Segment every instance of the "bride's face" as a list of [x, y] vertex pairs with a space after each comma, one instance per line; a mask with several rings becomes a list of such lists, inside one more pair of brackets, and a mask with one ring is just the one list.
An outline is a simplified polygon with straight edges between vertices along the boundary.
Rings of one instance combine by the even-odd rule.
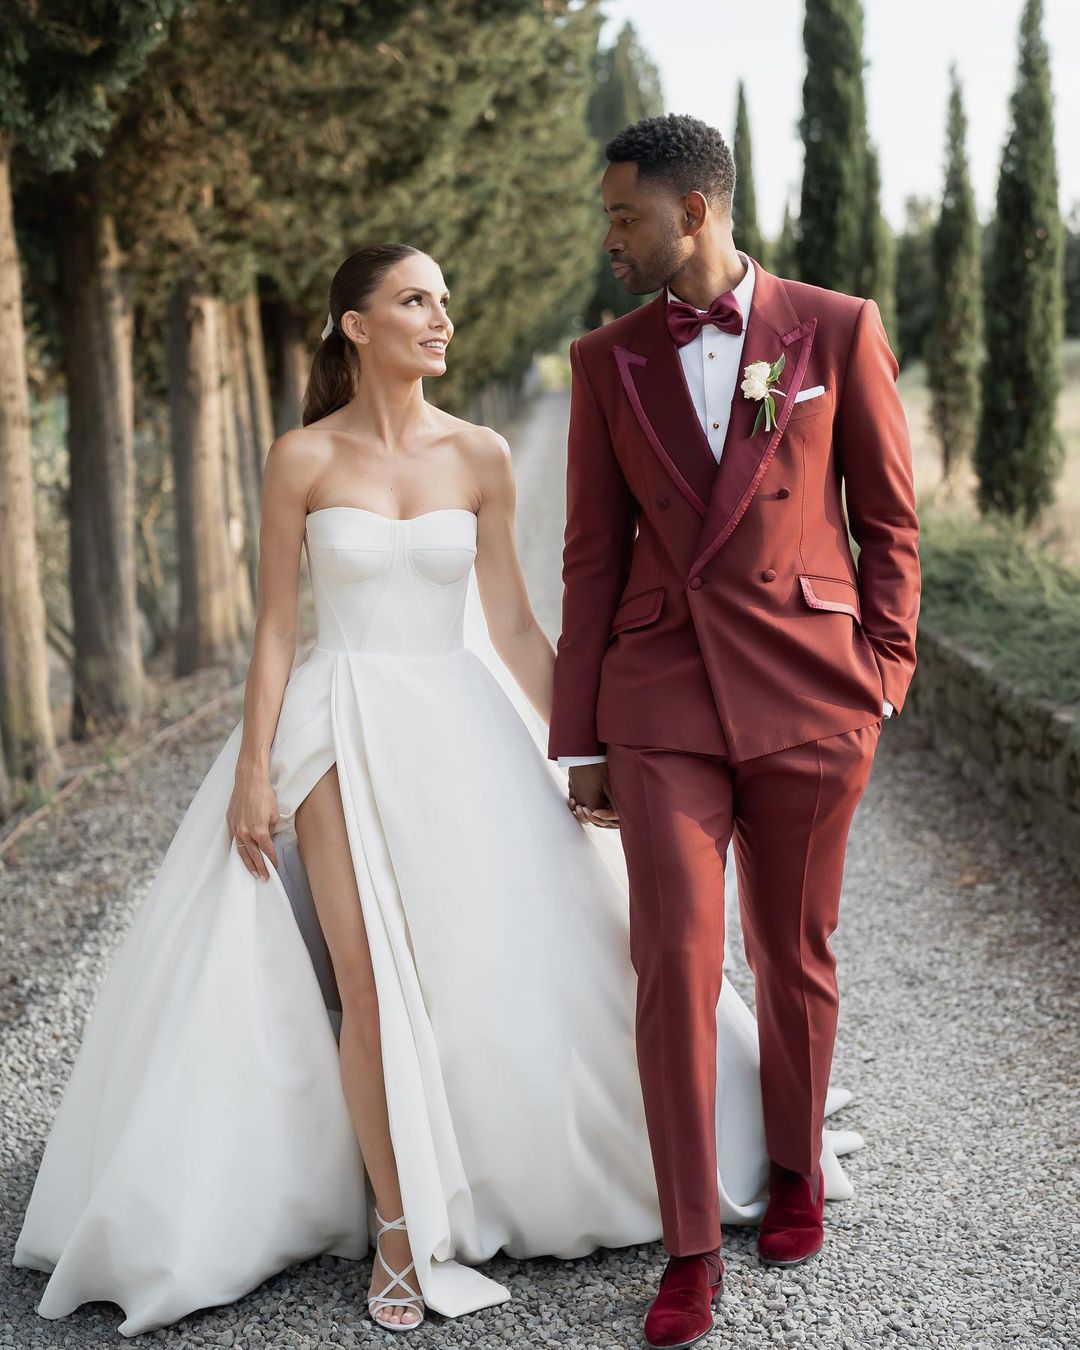
[[455, 330], [448, 314], [449, 293], [439, 266], [428, 255], [410, 256], [391, 269], [362, 312], [352, 310], [346, 328], [357, 342], [362, 363], [373, 361], [384, 369], [406, 377], [438, 376], [446, 372], [445, 350]]

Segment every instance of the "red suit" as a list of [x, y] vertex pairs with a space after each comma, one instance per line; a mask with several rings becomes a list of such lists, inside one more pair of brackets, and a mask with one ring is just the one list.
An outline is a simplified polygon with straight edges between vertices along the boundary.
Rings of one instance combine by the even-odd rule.
[[[747, 955], [755, 980], [766, 1132], [770, 1156], [782, 1166], [811, 1176], [816, 1171], [836, 1023], [837, 993], [829, 936], [835, 929], [848, 827], [868, 778], [886, 698], [899, 712], [914, 670], [919, 571], [909, 436], [895, 384], [897, 368], [874, 302], [775, 277], [751, 259], [757, 271], [739, 367], [785, 355], [774, 431], [752, 430], [758, 407], [736, 384], [719, 468], [696, 415], [666, 318], [666, 294], [573, 343], [563, 607], [549, 745], [550, 756], [607, 753], [630, 877], [631, 957], [638, 975], [638, 1054], [667, 1248], [679, 1256], [720, 1244], [714, 1137], [715, 1015], [722, 970], [724, 858], [734, 838]], [[826, 392], [796, 404], [796, 393], [819, 384]]]

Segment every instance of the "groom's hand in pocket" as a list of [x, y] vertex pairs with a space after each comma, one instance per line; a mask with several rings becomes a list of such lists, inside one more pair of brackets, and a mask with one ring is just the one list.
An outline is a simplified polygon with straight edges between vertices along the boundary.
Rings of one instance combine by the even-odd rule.
[[605, 761], [593, 764], [571, 766], [569, 770], [569, 784], [568, 807], [582, 823], [590, 823], [601, 828], [619, 828], [618, 810], [610, 783], [609, 766]]

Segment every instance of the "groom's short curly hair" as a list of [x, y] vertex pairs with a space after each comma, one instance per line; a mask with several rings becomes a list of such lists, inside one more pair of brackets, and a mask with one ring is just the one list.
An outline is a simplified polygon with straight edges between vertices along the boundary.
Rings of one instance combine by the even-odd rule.
[[632, 161], [637, 163], [639, 179], [669, 184], [681, 197], [695, 190], [703, 194], [714, 209], [730, 211], [735, 187], [736, 172], [733, 156], [721, 133], [707, 124], [688, 115], [667, 114], [644, 119], [625, 127], [604, 147], [608, 162]]

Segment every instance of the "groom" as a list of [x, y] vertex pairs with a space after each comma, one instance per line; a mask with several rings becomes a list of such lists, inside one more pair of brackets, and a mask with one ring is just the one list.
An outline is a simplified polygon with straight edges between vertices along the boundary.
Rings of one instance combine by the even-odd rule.
[[688, 1346], [713, 1327], [711, 1304], [723, 1278], [715, 1138], [716, 1012], [722, 976], [724, 856], [734, 840], [745, 943], [755, 982], [770, 1196], [757, 1243], [762, 1260], [784, 1266], [806, 1260], [822, 1247], [824, 1184], [819, 1160], [838, 1004], [830, 935], [836, 926], [846, 841], [852, 816], [868, 780], [883, 718], [901, 708], [914, 668], [919, 572], [909, 437], [895, 382], [897, 369], [875, 302], [773, 276], [733, 243], [731, 212], [736, 168], [721, 134], [691, 117], [668, 115], [630, 125], [609, 143], [602, 192], [609, 225], [604, 247], [626, 292], [657, 298], [573, 343], [562, 632], [558, 646], [549, 755], [570, 768], [570, 805], [583, 820], [620, 825], [630, 880], [631, 958], [638, 976], [637, 1051], [669, 1262], [644, 1327], [650, 1346]]

